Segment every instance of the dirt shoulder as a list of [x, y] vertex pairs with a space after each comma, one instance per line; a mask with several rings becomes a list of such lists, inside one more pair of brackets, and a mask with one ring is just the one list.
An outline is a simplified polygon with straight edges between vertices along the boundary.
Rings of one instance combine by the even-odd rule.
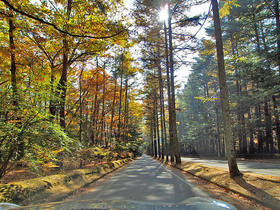
[[273, 209], [279, 209], [280, 203], [280, 177], [274, 176], [264, 175], [249, 173], [243, 173], [243, 176], [236, 177], [234, 178], [230, 178], [228, 170], [218, 167], [208, 166], [201, 164], [186, 161], [182, 161], [182, 163], [175, 166], [177, 168], [181, 170], [205, 180], [209, 181], [221, 187], [232, 191], [240, 194], [246, 197], [257, 201]]
[[5, 184], [0, 184], [0, 202], [6, 202], [18, 204], [23, 206], [31, 204], [38, 204], [48, 202], [60, 201], [61, 200], [76, 192], [77, 190], [90, 184], [121, 167], [127, 163], [133, 160], [129, 158], [102, 164], [86, 169], [79, 169], [75, 170], [65, 173], [48, 176], [44, 177], [25, 180], [17, 182], [12, 182]]

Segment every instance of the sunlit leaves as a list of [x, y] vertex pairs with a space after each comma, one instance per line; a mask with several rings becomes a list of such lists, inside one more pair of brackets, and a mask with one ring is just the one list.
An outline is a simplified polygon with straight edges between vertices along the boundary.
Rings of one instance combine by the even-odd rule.
[[240, 5], [236, 3], [239, 0], [220, 0], [224, 3], [222, 7], [219, 12], [220, 13], [220, 17], [222, 18], [230, 14], [230, 9], [233, 7], [240, 7]]

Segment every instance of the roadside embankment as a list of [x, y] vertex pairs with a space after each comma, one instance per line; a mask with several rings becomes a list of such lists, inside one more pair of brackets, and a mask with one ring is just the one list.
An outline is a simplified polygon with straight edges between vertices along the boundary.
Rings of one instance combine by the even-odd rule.
[[273, 209], [279, 209], [280, 203], [280, 177], [274, 176], [256, 174], [243, 172], [243, 176], [239, 176], [234, 178], [230, 178], [228, 170], [222, 168], [205, 165], [186, 161], [182, 161], [182, 163], [175, 166], [177, 168], [188, 173], [208, 181], [217, 185], [224, 188], [240, 194], [250, 199], [253, 199]]
[[126, 158], [128, 159], [124, 159], [102, 164], [88, 169], [79, 169], [64, 173], [38, 178], [23, 181], [4, 184], [0, 184], [0, 202], [6, 202], [15, 203], [20, 205], [37, 204], [44, 202], [48, 202], [57, 201], [61, 200], [77, 190], [78, 189], [87, 185], [99, 179], [124, 165], [133, 160], [130, 158]]

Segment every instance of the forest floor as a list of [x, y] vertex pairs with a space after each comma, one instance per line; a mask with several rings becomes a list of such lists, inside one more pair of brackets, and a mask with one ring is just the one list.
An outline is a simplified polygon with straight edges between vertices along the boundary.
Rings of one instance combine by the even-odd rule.
[[[5, 184], [13, 182], [17, 182], [31, 179], [38, 178], [42, 178], [48, 176], [64, 173], [77, 169], [77, 168], [72, 167], [72, 168], [60, 170], [60, 169], [45, 170], [45, 171], [40, 173], [40, 174], [37, 173], [33, 170], [25, 166], [18, 166], [12, 170], [5, 175], [5, 176], [0, 179], [0, 185], [3, 184]], [[85, 169], [87, 169], [94, 166], [98, 166], [103, 164], [107, 162], [105, 161], [95, 160], [97, 161], [91, 161], [91, 163], [86, 165], [82, 168]]]
[[227, 191], [232, 191], [252, 200], [254, 200], [270, 208], [275, 209], [279, 209], [280, 203], [280, 177], [276, 176], [265, 175], [252, 173], [248, 173], [244, 172], [242, 176], [239, 176], [234, 178], [230, 178], [229, 173], [227, 169], [206, 165], [200, 163], [196, 163], [184, 161], [182, 163], [175, 166], [176, 168], [200, 178], [221, 187]]

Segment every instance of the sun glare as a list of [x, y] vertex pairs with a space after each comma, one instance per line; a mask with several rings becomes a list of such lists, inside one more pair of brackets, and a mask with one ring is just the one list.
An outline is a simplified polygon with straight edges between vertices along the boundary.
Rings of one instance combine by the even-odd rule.
[[132, 8], [134, 0], [124, 0], [124, 4], [128, 9]]
[[168, 7], [166, 4], [161, 10], [159, 14], [159, 17], [160, 21], [164, 21], [168, 19]]

